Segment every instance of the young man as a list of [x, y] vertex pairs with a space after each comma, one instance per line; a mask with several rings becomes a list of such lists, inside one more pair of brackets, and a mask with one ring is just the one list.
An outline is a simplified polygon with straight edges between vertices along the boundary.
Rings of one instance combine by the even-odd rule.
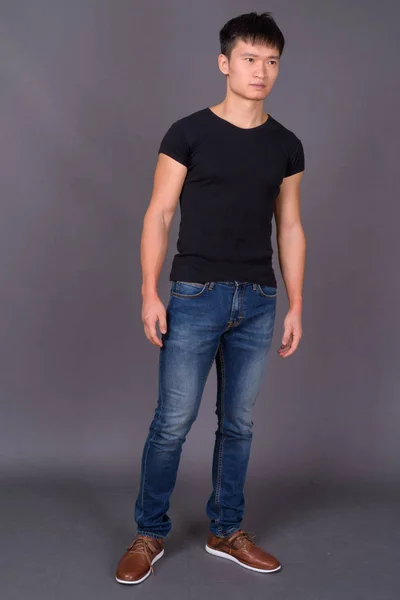
[[[275, 85], [285, 38], [269, 13], [252, 13], [232, 18], [220, 31], [221, 53], [218, 57], [219, 68], [226, 77], [226, 97], [220, 104], [199, 110], [174, 122], [161, 140], [151, 201], [145, 216], [141, 247], [143, 276], [142, 292], [143, 300], [142, 316], [146, 338], [160, 347], [158, 403], [143, 450], [140, 487], [135, 507], [136, 537], [118, 563], [116, 578], [119, 583], [136, 584], [146, 579], [153, 570], [153, 564], [164, 555], [164, 540], [173, 526], [168, 515], [169, 499], [175, 485], [182, 446], [197, 415], [206, 379], [215, 358], [218, 380], [216, 413], [218, 418], [212, 468], [213, 488], [206, 507], [210, 525], [205, 549], [212, 555], [228, 559], [248, 569], [268, 574], [282, 569], [279, 561], [252, 541], [252, 537], [240, 527], [244, 512], [244, 487], [252, 439], [252, 409], [259, 391], [273, 336], [277, 295], [277, 284], [272, 266], [271, 221], [275, 215], [280, 266], [289, 301], [279, 356], [288, 357], [297, 349], [301, 335], [302, 291], [306, 243], [300, 217], [300, 183], [304, 169], [304, 152], [300, 139], [271, 116], [263, 112], [263, 102]], [[166, 252], [169, 228], [179, 199], [181, 211], [179, 237], [170, 275], [171, 286], [167, 310], [157, 294], [157, 283]], [[161, 331], [161, 342], [156, 333], [157, 320]]]

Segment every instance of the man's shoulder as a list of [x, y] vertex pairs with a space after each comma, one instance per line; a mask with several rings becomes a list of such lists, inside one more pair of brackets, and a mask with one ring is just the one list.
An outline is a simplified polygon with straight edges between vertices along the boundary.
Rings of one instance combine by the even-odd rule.
[[203, 108], [186, 115], [180, 117], [173, 122], [175, 126], [184, 128], [189, 127], [193, 125], [201, 124], [203, 122], [206, 110], [206, 108]]
[[290, 142], [295, 143], [299, 141], [299, 137], [295, 134], [293, 130], [284, 125], [279, 121], [274, 118], [270, 115], [272, 129], [286, 141]]

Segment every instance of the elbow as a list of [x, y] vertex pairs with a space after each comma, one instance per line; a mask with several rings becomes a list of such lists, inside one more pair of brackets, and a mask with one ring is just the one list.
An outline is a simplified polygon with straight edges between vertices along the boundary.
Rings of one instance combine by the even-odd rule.
[[300, 219], [290, 222], [284, 224], [281, 222], [277, 228], [277, 236], [297, 235], [301, 234], [305, 237], [304, 231], [302, 223]]
[[143, 220], [144, 224], [148, 222], [154, 223], [155, 222], [164, 227], [168, 232], [172, 222], [173, 215], [164, 209], [158, 207], [150, 206], [147, 210], [144, 216]]

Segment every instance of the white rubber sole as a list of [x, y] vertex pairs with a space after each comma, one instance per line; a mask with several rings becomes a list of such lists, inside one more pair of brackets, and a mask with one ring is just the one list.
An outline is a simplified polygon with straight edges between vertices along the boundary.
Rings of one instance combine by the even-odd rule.
[[[131, 585], [140, 583], [146, 579], [151, 573], [151, 569], [149, 569], [149, 570], [141, 579], [133, 581], [129, 581], [120, 579], [115, 576], [116, 581], [120, 582], [119, 583]], [[160, 559], [164, 554], [164, 547], [161, 552], [152, 560], [151, 565], [152, 565]]]
[[225, 552], [217, 550], [210, 548], [206, 543], [205, 547], [206, 551], [211, 554], [217, 556], [230, 560], [236, 563], [245, 568], [259, 572], [266, 573], [276, 572], [283, 567], [280, 565], [273, 569], [262, 569], [250, 566], [243, 563], [233, 556]]

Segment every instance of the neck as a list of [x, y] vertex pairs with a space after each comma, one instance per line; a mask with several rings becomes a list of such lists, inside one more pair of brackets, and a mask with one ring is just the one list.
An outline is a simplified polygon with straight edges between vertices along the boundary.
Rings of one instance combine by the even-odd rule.
[[227, 96], [222, 102], [210, 108], [219, 116], [227, 120], [240, 127], [247, 128], [256, 127], [266, 122], [268, 118], [268, 114], [263, 111], [263, 101], [243, 101], [243, 99], [234, 98], [230, 98]]

